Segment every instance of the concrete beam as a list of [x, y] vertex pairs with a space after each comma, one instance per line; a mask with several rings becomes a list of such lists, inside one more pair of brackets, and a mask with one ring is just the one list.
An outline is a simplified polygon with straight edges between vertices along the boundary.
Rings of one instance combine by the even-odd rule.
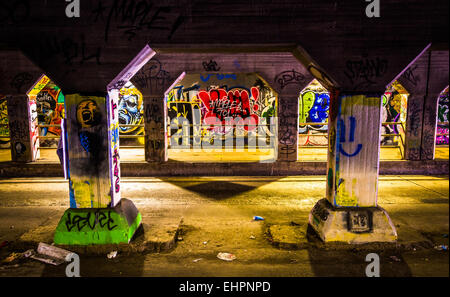
[[[417, 55], [417, 50], [422, 48], [429, 42], [445, 41], [448, 34], [448, 1], [438, 1], [431, 6], [426, 0], [411, 0], [407, 6], [394, 2], [383, 3], [380, 18], [369, 18], [364, 14], [367, 3], [357, 0], [338, 2], [333, 0], [320, 2], [285, 0], [274, 3], [201, 3], [185, 0], [181, 2], [172, 0], [160, 2], [144, 1], [120, 1], [110, 0], [86, 1], [81, 5], [80, 18], [70, 18], [65, 15], [66, 2], [55, 0], [43, 1], [14, 0], [0, 8], [1, 22], [0, 33], [5, 43], [16, 44], [54, 80], [66, 93], [99, 91], [137, 54], [137, 50], [148, 43], [154, 45], [177, 43], [182, 44], [218, 44], [217, 35], [223, 44], [236, 45], [244, 43], [257, 44], [266, 39], [272, 44], [300, 43], [341, 87], [346, 89], [365, 84], [368, 91], [376, 90], [382, 82], [401, 70], [409, 59]], [[395, 42], [401, 46], [392, 47]]]

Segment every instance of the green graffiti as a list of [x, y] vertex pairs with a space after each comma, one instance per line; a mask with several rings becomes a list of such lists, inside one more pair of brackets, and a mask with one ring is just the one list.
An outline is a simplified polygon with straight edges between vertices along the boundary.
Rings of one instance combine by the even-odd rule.
[[315, 101], [315, 94], [313, 91], [309, 91], [307, 92], [306, 92], [301, 95], [301, 99], [299, 101], [299, 119], [300, 123], [306, 123], [307, 119], [309, 116], [309, 112], [313, 106]]
[[141, 223], [142, 217], [139, 212], [131, 226], [124, 215], [110, 208], [101, 208], [99, 209], [70, 209], [66, 210], [59, 223], [55, 231], [54, 240], [55, 244], [64, 245], [79, 245], [102, 244], [111, 244], [128, 243]]

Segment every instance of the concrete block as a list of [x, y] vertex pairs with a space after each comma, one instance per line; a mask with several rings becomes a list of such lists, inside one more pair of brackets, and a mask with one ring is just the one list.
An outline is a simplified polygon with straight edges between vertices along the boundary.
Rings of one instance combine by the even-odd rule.
[[129, 243], [134, 234], [140, 225], [142, 220], [141, 215], [131, 200], [126, 199], [122, 199], [116, 207], [112, 208], [93, 208], [77, 209], [71, 208], [65, 211], [55, 231], [54, 240], [55, 244], [62, 245], [79, 245], [102, 244], [110, 244]]
[[332, 206], [325, 198], [316, 203], [309, 216], [309, 223], [319, 236], [325, 242], [345, 242], [351, 244], [359, 244], [375, 242], [396, 242], [398, 237], [395, 227], [386, 211], [380, 207], [357, 207], [337, 208]]

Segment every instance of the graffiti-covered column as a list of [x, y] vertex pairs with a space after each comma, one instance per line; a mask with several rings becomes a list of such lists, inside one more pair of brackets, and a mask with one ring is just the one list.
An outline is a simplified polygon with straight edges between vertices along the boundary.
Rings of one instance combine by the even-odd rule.
[[71, 199], [70, 203], [72, 208], [94, 208], [110, 206], [111, 202], [109, 173], [108, 142], [108, 125], [106, 99], [106, 94], [96, 95], [92, 96], [76, 94], [70, 94], [66, 96], [65, 106], [67, 118], [68, 148], [71, 190], [74, 195], [70, 197]]
[[[433, 160], [435, 156], [436, 134], [438, 120], [439, 100], [440, 95], [449, 84], [449, 71], [448, 67], [449, 63], [449, 50], [431, 50], [428, 55], [429, 67], [427, 86], [427, 95], [425, 99], [423, 123], [423, 130], [421, 148], [421, 160]], [[443, 106], [445, 110], [449, 106]]]
[[144, 108], [145, 154], [145, 158], [147, 162], [166, 162], [168, 158], [167, 118], [167, 113], [166, 92], [170, 91], [171, 87], [184, 77], [184, 72], [174, 77], [169, 72], [164, 69], [164, 65], [156, 58], [152, 58], [131, 78], [131, 82], [140, 90], [143, 95]]
[[296, 95], [280, 95], [278, 103], [278, 156], [277, 161], [289, 161], [293, 162], [297, 161], [298, 153], [298, 94]]
[[420, 160], [421, 150], [422, 127], [423, 119], [423, 110], [425, 94], [421, 93], [413, 93], [408, 97], [407, 116], [406, 121], [405, 144], [405, 160]]
[[[142, 216], [132, 201], [121, 197], [120, 176], [119, 129], [119, 91], [140, 68], [150, 59], [154, 52], [149, 46], [145, 46], [139, 53], [106, 87], [107, 92], [92, 92], [68, 94], [65, 101], [66, 121], [65, 137], [67, 138], [68, 160], [65, 165], [69, 182], [70, 207], [64, 214], [57, 227], [54, 238], [55, 244], [69, 245], [112, 244], [129, 243], [142, 221]], [[102, 89], [100, 83], [97, 88]]]
[[436, 135], [437, 131], [438, 116], [438, 99], [442, 90], [442, 89], [437, 92], [432, 92], [428, 94], [425, 99], [424, 111], [423, 116], [423, 129], [421, 145], [421, 160], [433, 160], [435, 156]]
[[362, 92], [355, 92], [349, 93], [332, 91], [329, 121], [329, 135], [326, 199], [320, 200], [314, 207], [310, 214], [309, 223], [317, 232], [324, 241], [341, 241], [353, 243], [359, 243], [379, 241], [390, 242], [396, 240], [397, 236], [395, 228], [386, 211], [377, 206], [377, 196], [379, 165], [381, 114], [381, 98], [383, 91], [373, 94], [366, 94]]
[[65, 101], [66, 119], [66, 136], [68, 141], [67, 148], [68, 161], [65, 165], [69, 181], [70, 207], [64, 214], [57, 227], [54, 238], [55, 244], [68, 245], [77, 245], [123, 243], [128, 243], [139, 226], [142, 219], [140, 214], [131, 201], [120, 197], [120, 175], [118, 131], [118, 90], [111, 90], [108, 95], [104, 93], [88, 95], [82, 94], [68, 94]]
[[11, 157], [13, 162], [31, 162], [36, 161], [39, 157], [39, 141], [38, 122], [36, 100], [25, 94], [23, 95], [8, 95], [6, 96], [9, 121], [10, 141], [11, 147]]
[[405, 159], [410, 160], [429, 160], [434, 159], [436, 128], [438, 108], [438, 100], [440, 92], [448, 85], [448, 51], [434, 50], [428, 47], [415, 61], [408, 66], [397, 79], [400, 83], [410, 94], [408, 100], [406, 128]]
[[145, 136], [145, 159], [149, 162], [166, 162], [168, 159], [167, 121], [167, 112], [166, 101], [163, 94], [157, 95], [147, 95], [143, 92], [144, 100], [144, 108], [145, 122], [144, 126]]

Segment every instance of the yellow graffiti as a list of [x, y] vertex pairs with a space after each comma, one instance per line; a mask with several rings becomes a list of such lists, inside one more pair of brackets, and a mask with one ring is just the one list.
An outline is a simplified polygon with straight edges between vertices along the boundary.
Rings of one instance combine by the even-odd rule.
[[394, 95], [393, 99], [390, 100], [390, 104], [398, 114], [399, 113], [401, 112], [401, 104], [402, 98], [401, 94], [398, 94]]
[[99, 109], [95, 101], [89, 99], [81, 102], [77, 107], [77, 119], [78, 123], [80, 123], [82, 127], [86, 128], [90, 128], [94, 125], [98, 124], [98, 116], [100, 113]]
[[43, 75], [41, 79], [36, 83], [32, 89], [28, 94], [30, 96], [36, 96], [50, 81], [50, 79], [45, 75]]
[[[336, 192], [336, 204], [340, 206], [357, 206], [358, 200], [356, 196], [354, 195], [354, 191], [352, 191], [351, 196], [346, 189], [345, 185], [346, 181], [342, 179], [342, 181], [339, 185]], [[356, 178], [352, 178], [352, 189], [354, 189], [356, 185]]]
[[79, 208], [91, 208], [92, 206], [92, 202], [94, 197], [90, 184], [86, 182], [74, 182], [73, 184], [74, 194], [75, 198], [76, 196], [77, 206]]
[[109, 128], [110, 133], [111, 137], [111, 146], [113, 149], [118, 146], [117, 145], [119, 140], [119, 123], [117, 122], [112, 124], [111, 124]]

